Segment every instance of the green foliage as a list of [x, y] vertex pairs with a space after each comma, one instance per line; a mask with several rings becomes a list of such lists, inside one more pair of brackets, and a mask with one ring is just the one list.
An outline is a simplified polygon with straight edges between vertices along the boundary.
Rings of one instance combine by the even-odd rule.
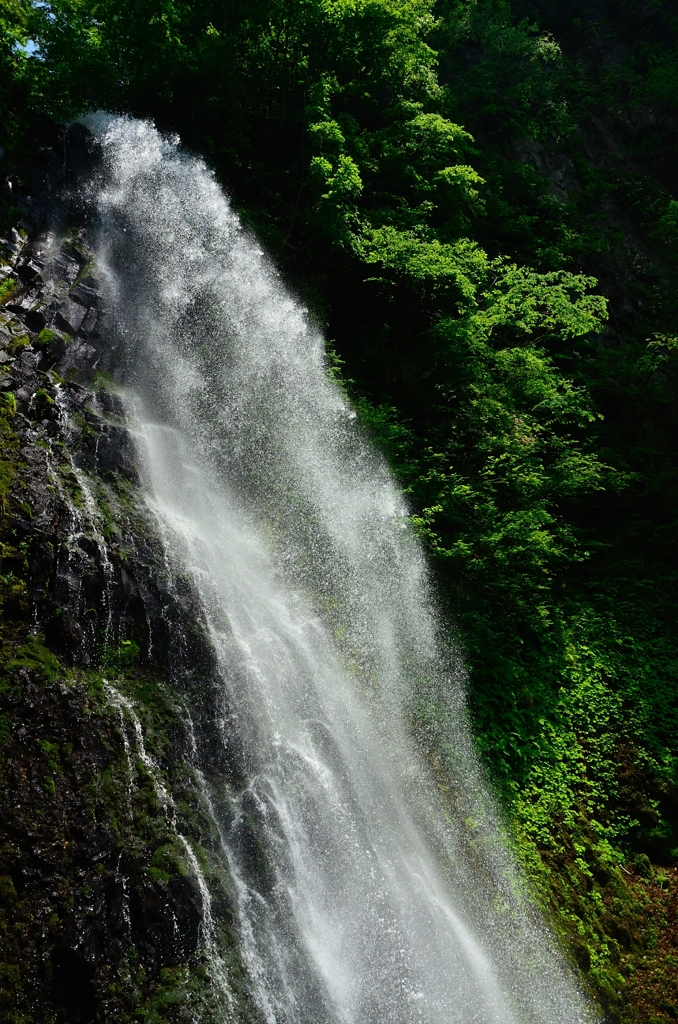
[[54, 332], [47, 328], [43, 328], [38, 334], [35, 339], [33, 344], [48, 346], [56, 336]]
[[104, 668], [109, 668], [124, 672], [133, 667], [139, 658], [140, 650], [138, 643], [133, 640], [122, 639], [117, 647], [111, 647], [103, 652], [102, 661]]
[[28, 0], [2, 0], [0, 7], [0, 108], [3, 114], [0, 141], [5, 145], [13, 142], [15, 134], [19, 129], [19, 125], [25, 104], [24, 93], [24, 75], [26, 63], [24, 47], [27, 41], [28, 26], [30, 11]]
[[40, 641], [38, 637], [31, 637], [28, 642], [22, 645], [14, 652], [14, 656], [6, 664], [7, 669], [27, 668], [38, 672], [49, 682], [53, 682], [57, 677], [60, 671], [60, 665], [58, 660]]
[[[676, 677], [678, 430], [678, 188], [675, 120], [678, 113], [678, 20], [671, 5], [543, 0], [205, 0], [193, 4], [165, 0], [55, 0], [48, 6], [5, 5], [3, 82], [30, 89], [33, 107], [66, 117], [99, 106], [153, 118], [208, 158], [334, 337], [330, 372], [355, 401], [361, 420], [384, 450], [410, 499], [412, 526], [430, 549], [442, 599], [460, 624], [469, 668], [476, 740], [511, 816], [516, 843], [576, 960], [605, 1003], [623, 1021], [666, 1020], [672, 991], [661, 966], [672, 955], [657, 864], [671, 881], [678, 848]], [[0, 486], [6, 500], [14, 473], [10, 402], [5, 405]], [[125, 642], [107, 654], [107, 668], [129, 676], [139, 652]], [[4, 584], [19, 602], [22, 570], [10, 544]], [[13, 45], [31, 35], [40, 55], [27, 58]]]
[[[551, 615], [537, 594], [548, 591], [555, 571], [566, 562], [586, 557], [561, 509], [563, 502], [604, 487], [611, 475], [585, 435], [596, 418], [588, 393], [561, 374], [545, 345], [585, 334], [599, 326], [605, 311], [603, 298], [587, 293], [591, 280], [562, 272], [539, 275], [500, 261], [478, 260], [476, 250], [475, 285], [470, 274], [461, 276], [449, 255], [444, 268], [467, 300], [459, 302], [459, 316], [438, 321], [434, 329], [430, 371], [435, 380], [430, 428], [425, 439], [393, 430], [393, 414], [361, 404], [361, 414], [387, 451], [420, 512], [412, 521], [438, 558], [450, 563], [448, 570], [475, 588], [503, 594], [503, 609], [515, 608], [538, 625]], [[442, 273], [438, 252], [427, 261], [398, 265], [412, 276], [426, 270], [430, 279]], [[485, 289], [478, 287], [479, 269], [483, 271]]]
[[0, 394], [0, 501], [6, 503], [15, 471], [15, 461], [14, 454], [16, 447], [16, 439], [10, 422], [16, 413], [16, 400], [13, 392], [5, 392]]
[[433, 288], [456, 289], [462, 298], [473, 299], [476, 289], [476, 280], [487, 271], [487, 258], [475, 243], [462, 239], [452, 244], [444, 244], [437, 239], [425, 240], [416, 232], [400, 231], [390, 225], [376, 229], [368, 229], [360, 240], [355, 243], [356, 249], [366, 264], [379, 264], [383, 270], [392, 270], [411, 285], [429, 283]]
[[11, 299], [18, 287], [18, 282], [10, 276], [7, 276], [0, 284], [0, 304], [3, 304]]

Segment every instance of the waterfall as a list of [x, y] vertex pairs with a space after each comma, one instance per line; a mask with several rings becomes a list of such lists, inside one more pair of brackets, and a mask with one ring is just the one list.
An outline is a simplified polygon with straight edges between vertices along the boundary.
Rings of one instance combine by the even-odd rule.
[[382, 458], [366, 439], [346, 398], [326, 370], [322, 335], [238, 218], [206, 165], [146, 123], [100, 114], [85, 121], [102, 144], [102, 167], [90, 187], [98, 215], [97, 266], [106, 283], [111, 351], [143, 460], [146, 495], [175, 574], [197, 593], [220, 668], [220, 731], [229, 769], [211, 782], [210, 798], [233, 883], [242, 952], [260, 1014], [271, 1024], [569, 1024], [591, 1019], [585, 1001], [529, 899], [510, 855], [473, 751], [464, 697], [464, 675], [454, 642], [437, 616], [425, 559], [408, 523], [408, 509]]
[[[103, 679], [103, 687], [110, 704], [118, 713], [127, 766], [128, 784], [128, 806], [131, 820], [133, 816], [131, 794], [136, 782], [136, 774], [132, 766], [131, 747], [127, 733], [127, 720], [132, 724], [135, 751], [152, 784], [158, 804], [173, 835], [177, 838], [183, 850], [200, 895], [202, 917], [201, 928], [202, 951], [206, 960], [212, 984], [220, 996], [224, 1009], [224, 1016], [230, 1020], [233, 1002], [225, 964], [219, 954], [215, 937], [211, 895], [202, 869], [187, 837], [179, 831], [174, 801], [163, 781], [157, 763], [146, 751], [142, 726], [132, 701], [119, 692], [108, 680]], [[128, 927], [131, 931], [131, 921], [128, 903], [123, 902], [123, 916]], [[123, 892], [126, 898], [126, 881], [117, 866]]]

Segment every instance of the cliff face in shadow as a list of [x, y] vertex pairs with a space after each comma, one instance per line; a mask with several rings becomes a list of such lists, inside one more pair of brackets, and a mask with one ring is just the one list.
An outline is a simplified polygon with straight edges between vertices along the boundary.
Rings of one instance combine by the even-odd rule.
[[3, 273], [0, 319], [0, 556], [1, 647], [0, 692], [0, 1016], [12, 1024], [88, 1024], [128, 1020], [181, 1021], [222, 1019], [227, 1004], [237, 1019], [252, 1019], [233, 922], [231, 882], [222, 859], [217, 827], [209, 811], [201, 760], [223, 781], [230, 769], [215, 725], [219, 701], [213, 655], [202, 630], [200, 612], [186, 581], [173, 577], [141, 495], [137, 454], [120, 400], [111, 389], [112, 354], [102, 343], [106, 314], [87, 241], [87, 211], [72, 186], [97, 161], [91, 138], [77, 127], [64, 132], [53, 127], [30, 156], [28, 167], [10, 181], [13, 200], [23, 215], [2, 246]]

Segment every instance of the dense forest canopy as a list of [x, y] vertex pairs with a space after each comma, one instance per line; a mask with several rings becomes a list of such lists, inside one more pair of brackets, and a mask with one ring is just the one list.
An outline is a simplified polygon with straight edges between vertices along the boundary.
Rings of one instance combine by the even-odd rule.
[[[6, 149], [17, 162], [45, 114], [63, 120], [97, 107], [151, 119], [208, 161], [329, 336], [328, 367], [346, 389], [410, 498], [413, 521], [432, 555], [441, 599], [459, 627], [467, 661], [477, 742], [508, 811], [516, 842], [594, 989], [628, 1021], [673, 1019], [678, 991], [659, 921], [651, 880], [678, 860], [677, 548], [678, 472], [678, 179], [678, 8], [673, 0], [572, 0], [196, 0], [53, 0], [49, 4], [3, 0], [0, 9], [0, 88]], [[2, 218], [8, 225], [16, 214], [7, 198]]]

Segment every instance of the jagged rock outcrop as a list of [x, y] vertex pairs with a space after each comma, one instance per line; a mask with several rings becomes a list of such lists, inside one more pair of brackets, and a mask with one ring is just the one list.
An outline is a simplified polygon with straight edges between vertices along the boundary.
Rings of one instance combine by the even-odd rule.
[[122, 402], [107, 374], [116, 360], [105, 332], [106, 308], [86, 239], [87, 210], [73, 184], [97, 159], [89, 133], [77, 127], [55, 136], [36, 156], [30, 196], [10, 179], [12, 197], [24, 216], [0, 247], [3, 279], [0, 283], [0, 502], [0, 600], [2, 604], [0, 690], [0, 1014], [7, 1022], [80, 1024], [137, 1019], [221, 1021], [226, 1003], [243, 1018], [251, 1017], [234, 933], [229, 880], [218, 855], [218, 835], [201, 793], [197, 748], [208, 753], [211, 771], [225, 770], [223, 742], [210, 731], [219, 697], [212, 651], [200, 627], [200, 610], [186, 582], [173, 577], [139, 487], [139, 461]]

